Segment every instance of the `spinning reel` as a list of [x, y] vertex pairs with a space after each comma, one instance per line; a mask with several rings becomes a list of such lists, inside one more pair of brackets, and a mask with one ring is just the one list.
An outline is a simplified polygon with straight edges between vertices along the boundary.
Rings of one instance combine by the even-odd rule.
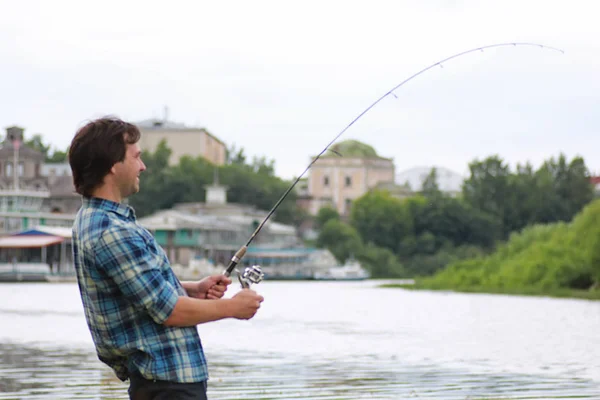
[[236, 269], [237, 275], [242, 288], [250, 288], [250, 284], [257, 284], [261, 282], [264, 278], [264, 274], [261, 269], [259, 265], [254, 265], [244, 269], [243, 273]]

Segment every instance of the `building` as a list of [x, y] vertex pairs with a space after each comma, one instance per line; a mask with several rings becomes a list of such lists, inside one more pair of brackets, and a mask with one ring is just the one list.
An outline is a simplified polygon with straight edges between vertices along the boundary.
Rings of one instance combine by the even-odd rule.
[[165, 140], [167, 145], [171, 150], [171, 155], [169, 161], [169, 165], [177, 165], [182, 156], [190, 156], [193, 158], [202, 157], [216, 165], [223, 165], [226, 161], [226, 145], [220, 140], [203, 128], [189, 127], [181, 124], [166, 120], [154, 119], [150, 119], [136, 123], [142, 134], [139, 144], [143, 151], [154, 152], [161, 141]]
[[[205, 203], [181, 203], [168, 210], [162, 210], [140, 219], [140, 224], [152, 232], [158, 242], [164, 249], [173, 265], [187, 266], [195, 260], [206, 259], [215, 264], [226, 265], [237, 250], [246, 243], [259, 224], [263, 221], [268, 213], [247, 205], [228, 203], [226, 197], [226, 187], [216, 183], [207, 187]], [[281, 249], [300, 246], [300, 242], [295, 227], [268, 220], [252, 243], [252, 247], [262, 247], [272, 249]]]
[[401, 172], [396, 175], [395, 180], [396, 184], [405, 186], [409, 188], [414, 192], [420, 192], [424, 181], [430, 174], [434, 167], [436, 170], [437, 183], [440, 191], [452, 196], [455, 196], [461, 193], [463, 184], [465, 177], [447, 168], [434, 166], [424, 167], [419, 166], [408, 169]]
[[24, 129], [17, 126], [11, 126], [6, 129], [6, 136], [0, 147], [0, 235], [11, 234], [38, 226], [71, 227], [75, 217], [76, 210], [81, 204], [81, 200], [74, 192], [70, 176], [64, 176], [53, 181], [50, 177], [44, 175], [44, 157], [42, 153], [23, 144]]
[[303, 199], [304, 204], [308, 203], [309, 214], [316, 215], [321, 207], [328, 206], [334, 207], [343, 217], [348, 215], [353, 201], [383, 183], [393, 183], [395, 166], [391, 158], [380, 157], [371, 146], [354, 140], [347, 140], [331, 146], [332, 152], [325, 154], [315, 162], [309, 171], [308, 184], [308, 193], [310, 200]]
[[46, 202], [47, 204], [44, 208], [53, 213], [58, 213], [75, 214], [81, 206], [81, 196], [75, 192], [70, 164], [66, 163], [46, 163], [42, 164], [42, 175], [47, 179], [47, 183], [50, 191], [50, 195]]

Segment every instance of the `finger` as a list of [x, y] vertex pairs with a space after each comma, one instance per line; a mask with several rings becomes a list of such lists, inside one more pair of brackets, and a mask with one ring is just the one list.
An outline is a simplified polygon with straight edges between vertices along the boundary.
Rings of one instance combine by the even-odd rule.
[[227, 286], [220, 284], [219, 284], [212, 286], [211, 289], [219, 290], [225, 292], [227, 290]]
[[216, 294], [218, 293], [223, 294], [225, 293], [226, 289], [225, 287], [218, 285], [210, 288], [209, 291], [211, 291]]
[[220, 291], [210, 289], [207, 293], [207, 297], [209, 297], [213, 299], [218, 299], [222, 297], [223, 297], [224, 293]]
[[226, 277], [222, 275], [219, 280], [218, 283], [223, 284], [225, 286], [231, 285], [232, 281], [229, 277]]

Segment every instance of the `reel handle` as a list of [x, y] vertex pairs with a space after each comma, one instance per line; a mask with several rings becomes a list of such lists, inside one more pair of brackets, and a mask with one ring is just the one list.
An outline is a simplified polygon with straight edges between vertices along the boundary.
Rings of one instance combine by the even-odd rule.
[[259, 265], [254, 265], [244, 269], [243, 274], [238, 270], [236, 270], [238, 277], [240, 283], [242, 288], [250, 288], [250, 284], [257, 284], [261, 282], [264, 278], [264, 274], [261, 269]]

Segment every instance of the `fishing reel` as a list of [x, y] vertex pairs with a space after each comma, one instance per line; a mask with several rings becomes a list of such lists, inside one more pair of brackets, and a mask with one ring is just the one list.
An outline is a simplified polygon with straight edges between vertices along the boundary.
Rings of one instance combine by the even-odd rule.
[[264, 278], [264, 274], [261, 269], [259, 265], [254, 265], [244, 269], [243, 273], [236, 269], [237, 275], [242, 288], [250, 288], [250, 284], [257, 284], [261, 282]]

